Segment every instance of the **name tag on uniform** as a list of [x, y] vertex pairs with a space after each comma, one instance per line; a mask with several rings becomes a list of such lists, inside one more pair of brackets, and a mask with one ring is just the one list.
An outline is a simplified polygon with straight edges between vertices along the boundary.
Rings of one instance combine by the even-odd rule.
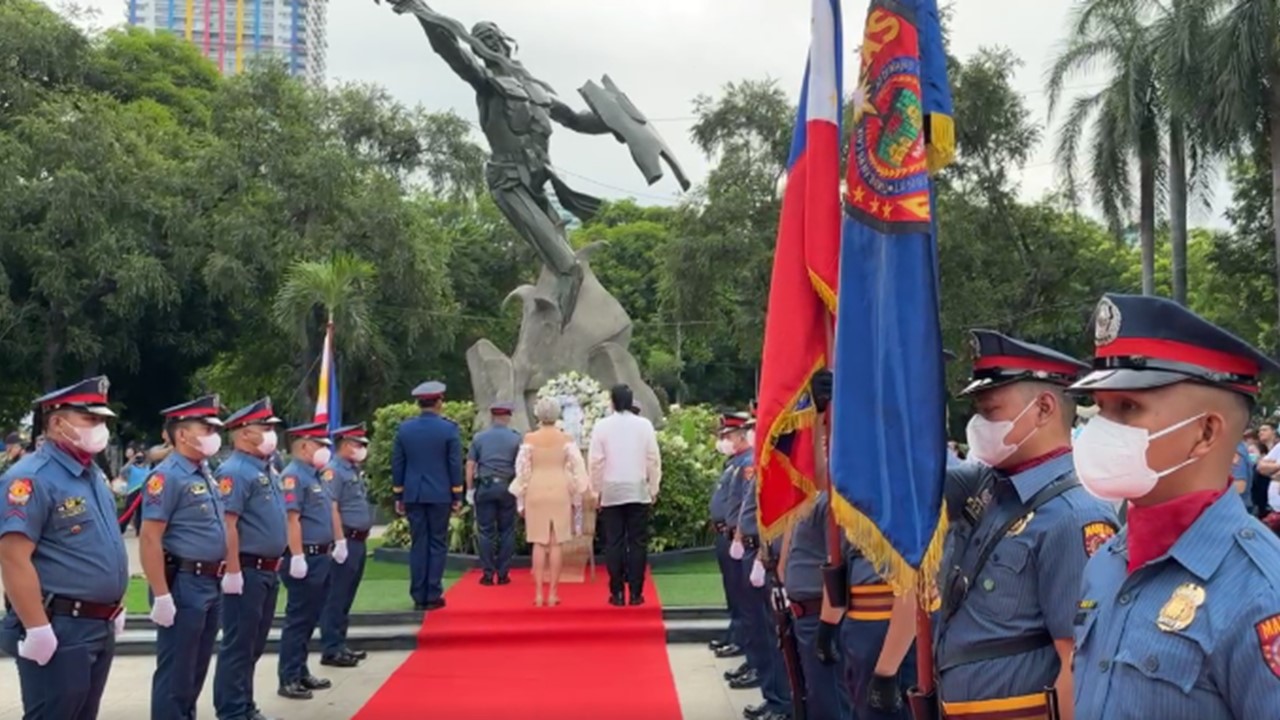
[[314, 485], [308, 488], [309, 492], [314, 494], [322, 492], [322, 488], [318, 485]]

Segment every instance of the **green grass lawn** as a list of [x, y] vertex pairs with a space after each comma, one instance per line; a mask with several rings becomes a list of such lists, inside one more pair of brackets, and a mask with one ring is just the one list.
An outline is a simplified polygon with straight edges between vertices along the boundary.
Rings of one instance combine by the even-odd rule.
[[[723, 606], [725, 602], [718, 569], [713, 560], [660, 569], [653, 574], [662, 604], [670, 607], [687, 606]], [[408, 594], [409, 566], [371, 560], [367, 562], [364, 576], [353, 607], [354, 613], [412, 611], [414, 606]], [[145, 615], [150, 611], [146, 581], [140, 577], [131, 578], [126, 598], [126, 606], [129, 613]], [[458, 579], [461, 574], [450, 571], [445, 574], [446, 588]], [[277, 614], [283, 614], [285, 594], [282, 588], [277, 606]], [[597, 572], [604, 572], [604, 568], [598, 567]]]

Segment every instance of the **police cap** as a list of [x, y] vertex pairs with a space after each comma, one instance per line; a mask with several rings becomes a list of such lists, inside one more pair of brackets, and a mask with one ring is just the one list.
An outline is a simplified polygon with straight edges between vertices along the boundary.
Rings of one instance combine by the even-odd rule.
[[748, 413], [744, 412], [729, 412], [722, 415], [719, 435], [724, 435], [737, 430], [748, 430], [754, 428], [756, 423], [755, 418]]
[[204, 396], [194, 400], [164, 409], [161, 413], [167, 421], [172, 422], [191, 420], [197, 420], [216, 428], [223, 428], [223, 421], [218, 417], [221, 407], [218, 394]]
[[48, 393], [38, 398], [33, 402], [33, 406], [43, 414], [60, 409], [68, 408], [103, 417], [116, 417], [115, 413], [107, 407], [110, 382], [106, 376], [98, 376], [83, 380], [74, 384]]
[[446, 391], [446, 385], [438, 381], [426, 381], [415, 387], [412, 393], [413, 397], [419, 400], [430, 401], [434, 401], [443, 397]]
[[1068, 386], [1076, 380], [1081, 373], [1088, 370], [1088, 365], [1053, 349], [1009, 337], [995, 331], [976, 329], [971, 331], [973, 366], [971, 381], [959, 394], [965, 396], [1022, 381], [1036, 381]]
[[359, 423], [338, 428], [333, 433], [333, 438], [338, 441], [345, 440], [349, 440], [366, 445], [369, 443], [366, 428], [364, 423]]
[[504, 402], [496, 402], [490, 406], [489, 410], [491, 415], [500, 417], [505, 416], [512, 416], [514, 408], [512, 403]]
[[329, 437], [329, 431], [327, 422], [312, 422], [298, 425], [287, 429], [286, 432], [296, 438], [304, 438], [312, 440], [325, 445], [331, 445], [332, 443]]
[[236, 411], [224, 421], [226, 429], [231, 430], [254, 424], [273, 425], [281, 424], [283, 422], [280, 418], [275, 416], [270, 397], [265, 397]]
[[1101, 299], [1094, 313], [1095, 347], [1093, 370], [1071, 388], [1079, 392], [1152, 389], [1187, 381], [1217, 386], [1254, 398], [1258, 393], [1262, 372], [1280, 372], [1280, 365], [1243, 340], [1168, 299], [1151, 296], [1108, 294]]

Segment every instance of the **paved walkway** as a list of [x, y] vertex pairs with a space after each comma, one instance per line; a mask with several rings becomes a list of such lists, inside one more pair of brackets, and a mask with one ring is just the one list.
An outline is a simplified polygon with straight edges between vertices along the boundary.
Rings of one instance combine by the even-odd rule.
[[[313, 670], [334, 681], [334, 689], [319, 692], [313, 701], [289, 701], [275, 695], [277, 662], [274, 654], [264, 657], [257, 670], [255, 682], [260, 690], [258, 700], [268, 717], [314, 720], [346, 720], [352, 717], [382, 683], [408, 656], [407, 652], [374, 652], [359, 668], [342, 670], [317, 666]], [[689, 720], [733, 720], [741, 717], [744, 705], [760, 702], [758, 691], [729, 691], [721, 676], [722, 672], [735, 666], [737, 661], [716, 660], [704, 645], [668, 645], [670, 660], [684, 719]], [[99, 720], [137, 720], [148, 717], [150, 684], [155, 665], [154, 657], [124, 657], [115, 660]], [[7, 658], [0, 662], [0, 720], [19, 720], [22, 714], [20, 692], [13, 661]], [[198, 707], [198, 716], [207, 720], [214, 718], [211, 689], [213, 668]], [[518, 712], [519, 698], [512, 698], [512, 710]], [[617, 718], [626, 719], [625, 709], [620, 707]], [[430, 709], [424, 697], [424, 710]], [[581, 720], [576, 718], [562, 718], [558, 720]]]

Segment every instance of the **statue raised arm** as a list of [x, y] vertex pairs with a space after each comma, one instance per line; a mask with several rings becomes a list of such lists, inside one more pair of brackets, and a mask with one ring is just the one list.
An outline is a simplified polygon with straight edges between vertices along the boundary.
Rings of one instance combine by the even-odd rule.
[[628, 144], [650, 183], [661, 177], [661, 168], [653, 171], [658, 155], [667, 160], [687, 190], [687, 181], [665, 145], [642, 114], [605, 77], [605, 90], [589, 82], [582, 92], [591, 110], [578, 112], [558, 98], [551, 85], [533, 76], [513, 57], [517, 43], [492, 22], [478, 22], [469, 32], [462, 24], [431, 9], [423, 0], [390, 0], [396, 13], [415, 15], [425, 32], [433, 50], [475, 90], [479, 125], [492, 151], [486, 166], [486, 182], [493, 199], [517, 232], [536, 249], [545, 266], [557, 276], [557, 301], [563, 327], [571, 320], [584, 274], [566, 237], [563, 220], [545, 193], [549, 183], [563, 208], [585, 222], [599, 210], [600, 200], [567, 187], [549, 160], [549, 142], [554, 122], [582, 134], [610, 134]]

